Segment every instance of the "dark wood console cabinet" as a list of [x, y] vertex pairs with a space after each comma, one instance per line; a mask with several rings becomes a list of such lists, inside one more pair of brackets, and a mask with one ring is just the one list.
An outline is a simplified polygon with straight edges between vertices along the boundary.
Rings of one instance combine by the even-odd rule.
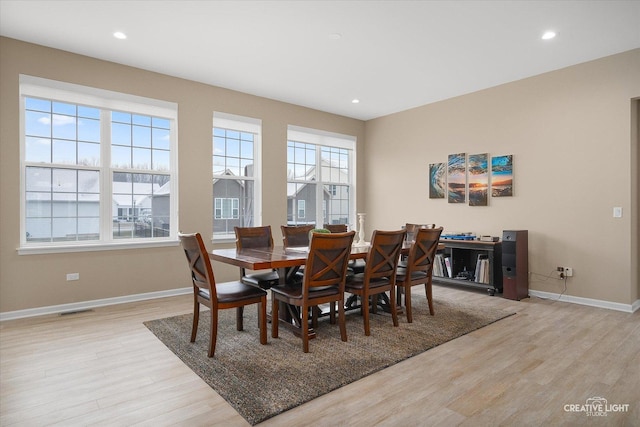
[[[444, 250], [440, 252], [443, 256], [449, 258], [451, 270], [451, 277], [446, 277], [433, 275], [432, 279], [434, 283], [443, 284], [449, 284], [465, 286], [486, 290], [490, 295], [494, 295], [496, 292], [501, 293], [503, 288], [502, 265], [502, 247], [501, 242], [489, 242], [473, 240], [458, 240], [444, 239], [439, 242], [445, 246]], [[482, 283], [475, 281], [475, 272], [479, 255], [488, 260], [489, 269], [488, 276], [488, 283]]]

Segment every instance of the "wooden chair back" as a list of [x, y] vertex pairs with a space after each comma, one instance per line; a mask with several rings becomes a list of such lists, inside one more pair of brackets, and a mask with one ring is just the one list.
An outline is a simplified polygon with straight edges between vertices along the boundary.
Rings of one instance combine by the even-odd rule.
[[419, 228], [416, 233], [415, 240], [409, 251], [407, 263], [407, 277], [411, 277], [412, 273], [419, 272], [424, 272], [428, 275], [432, 274], [433, 264], [439, 241], [443, 228], [443, 227], [436, 228]]
[[272, 235], [271, 226], [260, 226], [256, 227], [233, 227], [236, 235], [236, 246], [238, 250], [243, 249], [266, 247], [273, 247], [274, 245]]
[[406, 232], [405, 230], [389, 231], [374, 230], [371, 241], [371, 246], [366, 258], [366, 266], [364, 271], [365, 277], [365, 281], [372, 279], [383, 277], [391, 277], [394, 281], [399, 258]]
[[347, 224], [324, 224], [324, 228], [328, 230], [332, 233], [343, 233], [348, 231], [348, 229]]
[[214, 309], [217, 306], [216, 289], [214, 274], [208, 254], [200, 233], [194, 233], [192, 234], [179, 234], [179, 239], [187, 259], [191, 273], [192, 281], [194, 288], [194, 294], [198, 295], [204, 292], [210, 301]]
[[286, 247], [292, 247], [309, 246], [309, 232], [316, 227], [314, 225], [292, 226], [285, 226], [281, 226], [283, 238], [283, 245]]
[[344, 293], [344, 289], [346, 277], [346, 272], [355, 231], [341, 233], [321, 233], [315, 234], [311, 240], [309, 255], [305, 264], [305, 271], [303, 283], [303, 299], [309, 299], [310, 292], [313, 293], [314, 289], [320, 289], [332, 286], [338, 286], [340, 295]]
[[405, 227], [406, 233], [407, 231], [406, 239], [409, 243], [415, 240], [415, 237], [418, 230], [424, 228], [430, 229], [435, 228], [435, 224], [420, 224], [406, 223]]

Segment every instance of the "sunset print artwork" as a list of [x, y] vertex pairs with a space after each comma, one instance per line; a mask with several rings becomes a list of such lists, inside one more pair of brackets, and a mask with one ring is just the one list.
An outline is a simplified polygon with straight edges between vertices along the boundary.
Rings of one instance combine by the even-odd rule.
[[446, 171], [444, 163], [435, 163], [429, 165], [429, 198], [438, 199], [445, 199], [445, 192], [446, 178], [445, 171]]
[[488, 167], [488, 154], [484, 154], [479, 154], [469, 155], [468, 160], [468, 167], [469, 181], [468, 185], [469, 189], [469, 206], [488, 206], [488, 186], [489, 182]]
[[447, 180], [448, 198], [448, 203], [464, 203], [466, 199], [466, 153], [461, 153], [459, 154], [453, 154], [448, 156]]
[[491, 163], [492, 185], [492, 197], [504, 197], [513, 196], [513, 155], [506, 155], [504, 156], [492, 157]]

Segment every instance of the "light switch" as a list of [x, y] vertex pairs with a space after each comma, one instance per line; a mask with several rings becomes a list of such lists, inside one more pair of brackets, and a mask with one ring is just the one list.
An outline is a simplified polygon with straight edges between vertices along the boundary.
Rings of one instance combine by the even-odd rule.
[[613, 210], [613, 217], [616, 218], [620, 218], [623, 216], [622, 211], [622, 207], [614, 207]]

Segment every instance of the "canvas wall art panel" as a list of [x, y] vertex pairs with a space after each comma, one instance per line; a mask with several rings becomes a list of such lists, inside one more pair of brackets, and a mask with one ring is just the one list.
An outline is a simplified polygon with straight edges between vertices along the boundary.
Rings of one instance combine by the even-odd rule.
[[458, 154], [452, 154], [448, 156], [447, 177], [448, 201], [450, 203], [466, 203], [466, 153], [460, 153]]
[[500, 156], [492, 157], [491, 164], [491, 182], [492, 192], [491, 190], [492, 197], [506, 197], [513, 196], [513, 155]]
[[468, 183], [469, 205], [472, 206], [488, 206], [488, 189], [489, 181], [488, 158], [488, 154], [474, 154], [468, 156]]
[[429, 198], [438, 199], [445, 199], [446, 183], [446, 170], [445, 163], [435, 163], [429, 165]]

